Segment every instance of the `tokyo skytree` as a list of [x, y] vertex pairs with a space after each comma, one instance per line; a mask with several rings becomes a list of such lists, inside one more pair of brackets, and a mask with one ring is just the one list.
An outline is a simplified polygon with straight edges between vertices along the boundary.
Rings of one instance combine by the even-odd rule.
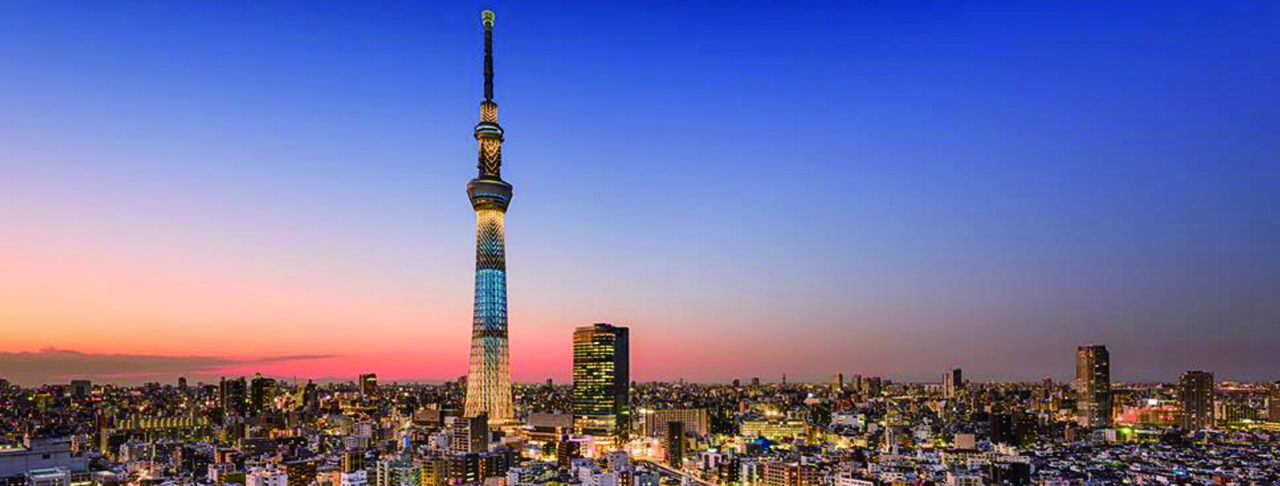
[[478, 176], [467, 184], [467, 192], [476, 214], [477, 231], [475, 291], [472, 338], [465, 404], [465, 415], [471, 418], [486, 413], [490, 422], [497, 424], [508, 423], [514, 418], [509, 361], [504, 222], [505, 214], [513, 193], [512, 185], [502, 180], [500, 174], [503, 130], [498, 124], [497, 105], [493, 100], [493, 68], [492, 45], [494, 13], [486, 10], [481, 14], [484, 33], [484, 99], [480, 105], [480, 122], [475, 126], [474, 134], [479, 146]]

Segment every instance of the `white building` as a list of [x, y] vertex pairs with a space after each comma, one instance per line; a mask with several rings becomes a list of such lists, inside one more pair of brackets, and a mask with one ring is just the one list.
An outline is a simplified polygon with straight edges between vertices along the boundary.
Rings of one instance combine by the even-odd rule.
[[288, 486], [288, 475], [283, 471], [272, 469], [255, 468], [245, 475], [246, 486]]
[[69, 469], [58, 467], [53, 468], [37, 469], [26, 472], [27, 486], [70, 486], [71, 474]]
[[43, 438], [26, 436], [21, 446], [0, 448], [0, 478], [4, 478], [24, 475], [27, 471], [38, 469], [63, 468], [75, 473], [88, 471], [88, 456], [73, 455], [70, 438]]
[[876, 482], [869, 479], [862, 478], [853, 471], [843, 471], [836, 475], [834, 482], [835, 486], [877, 486]]
[[343, 472], [339, 474], [339, 486], [368, 486], [368, 472], [362, 469], [351, 472]]
[[983, 486], [983, 480], [981, 476], [964, 474], [960, 474], [958, 475], [952, 472], [948, 472], [947, 477], [947, 486]]

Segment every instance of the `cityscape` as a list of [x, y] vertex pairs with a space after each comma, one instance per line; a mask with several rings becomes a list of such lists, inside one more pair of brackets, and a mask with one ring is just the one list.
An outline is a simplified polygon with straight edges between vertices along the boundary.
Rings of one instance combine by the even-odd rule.
[[[650, 327], [629, 310], [567, 325], [520, 343], [521, 314], [508, 312], [508, 219], [517, 186], [536, 185], [505, 169], [499, 102], [507, 103], [501, 68], [510, 51], [538, 58], [527, 48], [503, 49], [504, 11], [485, 9], [469, 22], [465, 43], [482, 80], [470, 81], [480, 98], [472, 142], [454, 135], [457, 145], [475, 143], [476, 164], [464, 191], [475, 217], [474, 272], [469, 348], [438, 349], [432, 333], [465, 331], [466, 323], [436, 324], [417, 335], [377, 327], [378, 316], [339, 327], [317, 323], [296, 340], [323, 339], [329, 348], [291, 348], [221, 357], [177, 347], [167, 352], [81, 352], [52, 347], [39, 351], [3, 351], [0, 381], [0, 481], [11, 486], [868, 486], [911, 485], [963, 486], [1186, 485], [1280, 485], [1280, 371], [1271, 355], [1280, 343], [1280, 313], [1250, 315], [1250, 327], [1222, 327], [1223, 338], [1186, 349], [1163, 329], [1134, 326], [1118, 347], [1106, 341], [1046, 339], [1053, 345], [1028, 351], [999, 335], [1009, 329], [978, 328], [964, 334], [997, 342], [1011, 356], [1051, 353], [1050, 362], [1075, 364], [1073, 368], [1010, 367], [988, 350], [945, 355], [912, 342], [912, 328], [876, 344], [876, 333], [831, 333], [830, 340], [868, 341], [905, 361], [935, 368], [925, 378], [840, 362], [841, 343], [798, 346], [761, 339], [749, 353], [732, 346], [752, 332], [750, 324], [706, 334]], [[365, 334], [386, 345], [387, 358], [339, 369], [289, 365], [338, 358], [343, 346], [366, 347]], [[675, 371], [632, 355], [663, 356], [666, 348], [687, 345], [724, 379], [702, 379], [701, 369]], [[1185, 361], [1204, 365], [1149, 372], [1177, 380], [1127, 379], [1143, 356], [1179, 354], [1188, 349], [1204, 354]], [[465, 368], [455, 361], [412, 375], [404, 373], [399, 347], [466, 357]], [[215, 341], [230, 333], [249, 343], [260, 337], [254, 325], [234, 329], [211, 324], [198, 339], [156, 332], [154, 341]], [[0, 312], [14, 347], [47, 323]], [[563, 378], [532, 379], [515, 356], [557, 356], [561, 347], [572, 352], [537, 373]], [[1276, 310], [1270, 293], [1255, 301], [1247, 294], [1213, 304], [1226, 308]], [[761, 374], [777, 353], [805, 366], [789, 378], [787, 366]], [[783, 333], [828, 325], [799, 317], [778, 326]], [[520, 217], [512, 213], [512, 255], [523, 255]], [[513, 257], [512, 276], [545, 265]], [[560, 195], [533, 186], [521, 202]], [[710, 197], [681, 204], [709, 207], [730, 202]], [[0, 306], [24, 308], [12, 294], [0, 293]], [[1265, 294], [1275, 274], [1267, 273], [1252, 294]], [[1263, 246], [1277, 234], [1273, 226], [1253, 241]], [[594, 272], [612, 273], [607, 263], [587, 262]], [[469, 282], [450, 275], [446, 285], [464, 289]], [[1258, 274], [1275, 268], [1274, 261], [1257, 261]], [[817, 192], [839, 190], [815, 178]], [[297, 297], [290, 305], [305, 308], [312, 299]], [[610, 237], [565, 233], [563, 239]], [[700, 184], [734, 184], [730, 176]], [[672, 292], [688, 291], [672, 275]], [[576, 285], [587, 287], [600, 283], [584, 277]], [[520, 105], [519, 116], [531, 116], [530, 105]], [[512, 284], [512, 298], [527, 289]], [[744, 301], [744, 313], [761, 308]], [[351, 280], [369, 277], [353, 270]]]

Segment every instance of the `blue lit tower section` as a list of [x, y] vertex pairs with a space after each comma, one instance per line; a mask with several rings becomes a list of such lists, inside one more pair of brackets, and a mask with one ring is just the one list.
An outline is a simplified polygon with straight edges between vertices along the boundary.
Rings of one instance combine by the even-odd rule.
[[484, 11], [482, 15], [485, 45], [484, 68], [484, 100], [480, 103], [481, 121], [475, 126], [475, 136], [479, 145], [478, 176], [467, 184], [467, 191], [476, 214], [477, 223], [476, 271], [473, 331], [464, 415], [470, 418], [486, 414], [491, 425], [507, 423], [514, 419], [509, 364], [508, 327], [506, 288], [504, 217], [512, 195], [512, 186], [500, 178], [502, 131], [497, 118], [497, 105], [493, 100], [493, 70], [492, 43], [494, 12]]

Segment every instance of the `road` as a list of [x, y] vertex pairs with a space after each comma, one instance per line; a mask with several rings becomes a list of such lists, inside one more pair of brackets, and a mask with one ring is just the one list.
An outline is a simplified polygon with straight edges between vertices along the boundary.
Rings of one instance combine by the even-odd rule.
[[668, 474], [688, 479], [702, 486], [723, 486], [716, 483], [707, 481], [687, 473], [675, 469], [661, 463], [647, 460], [640, 460], [636, 463], [651, 466]]

